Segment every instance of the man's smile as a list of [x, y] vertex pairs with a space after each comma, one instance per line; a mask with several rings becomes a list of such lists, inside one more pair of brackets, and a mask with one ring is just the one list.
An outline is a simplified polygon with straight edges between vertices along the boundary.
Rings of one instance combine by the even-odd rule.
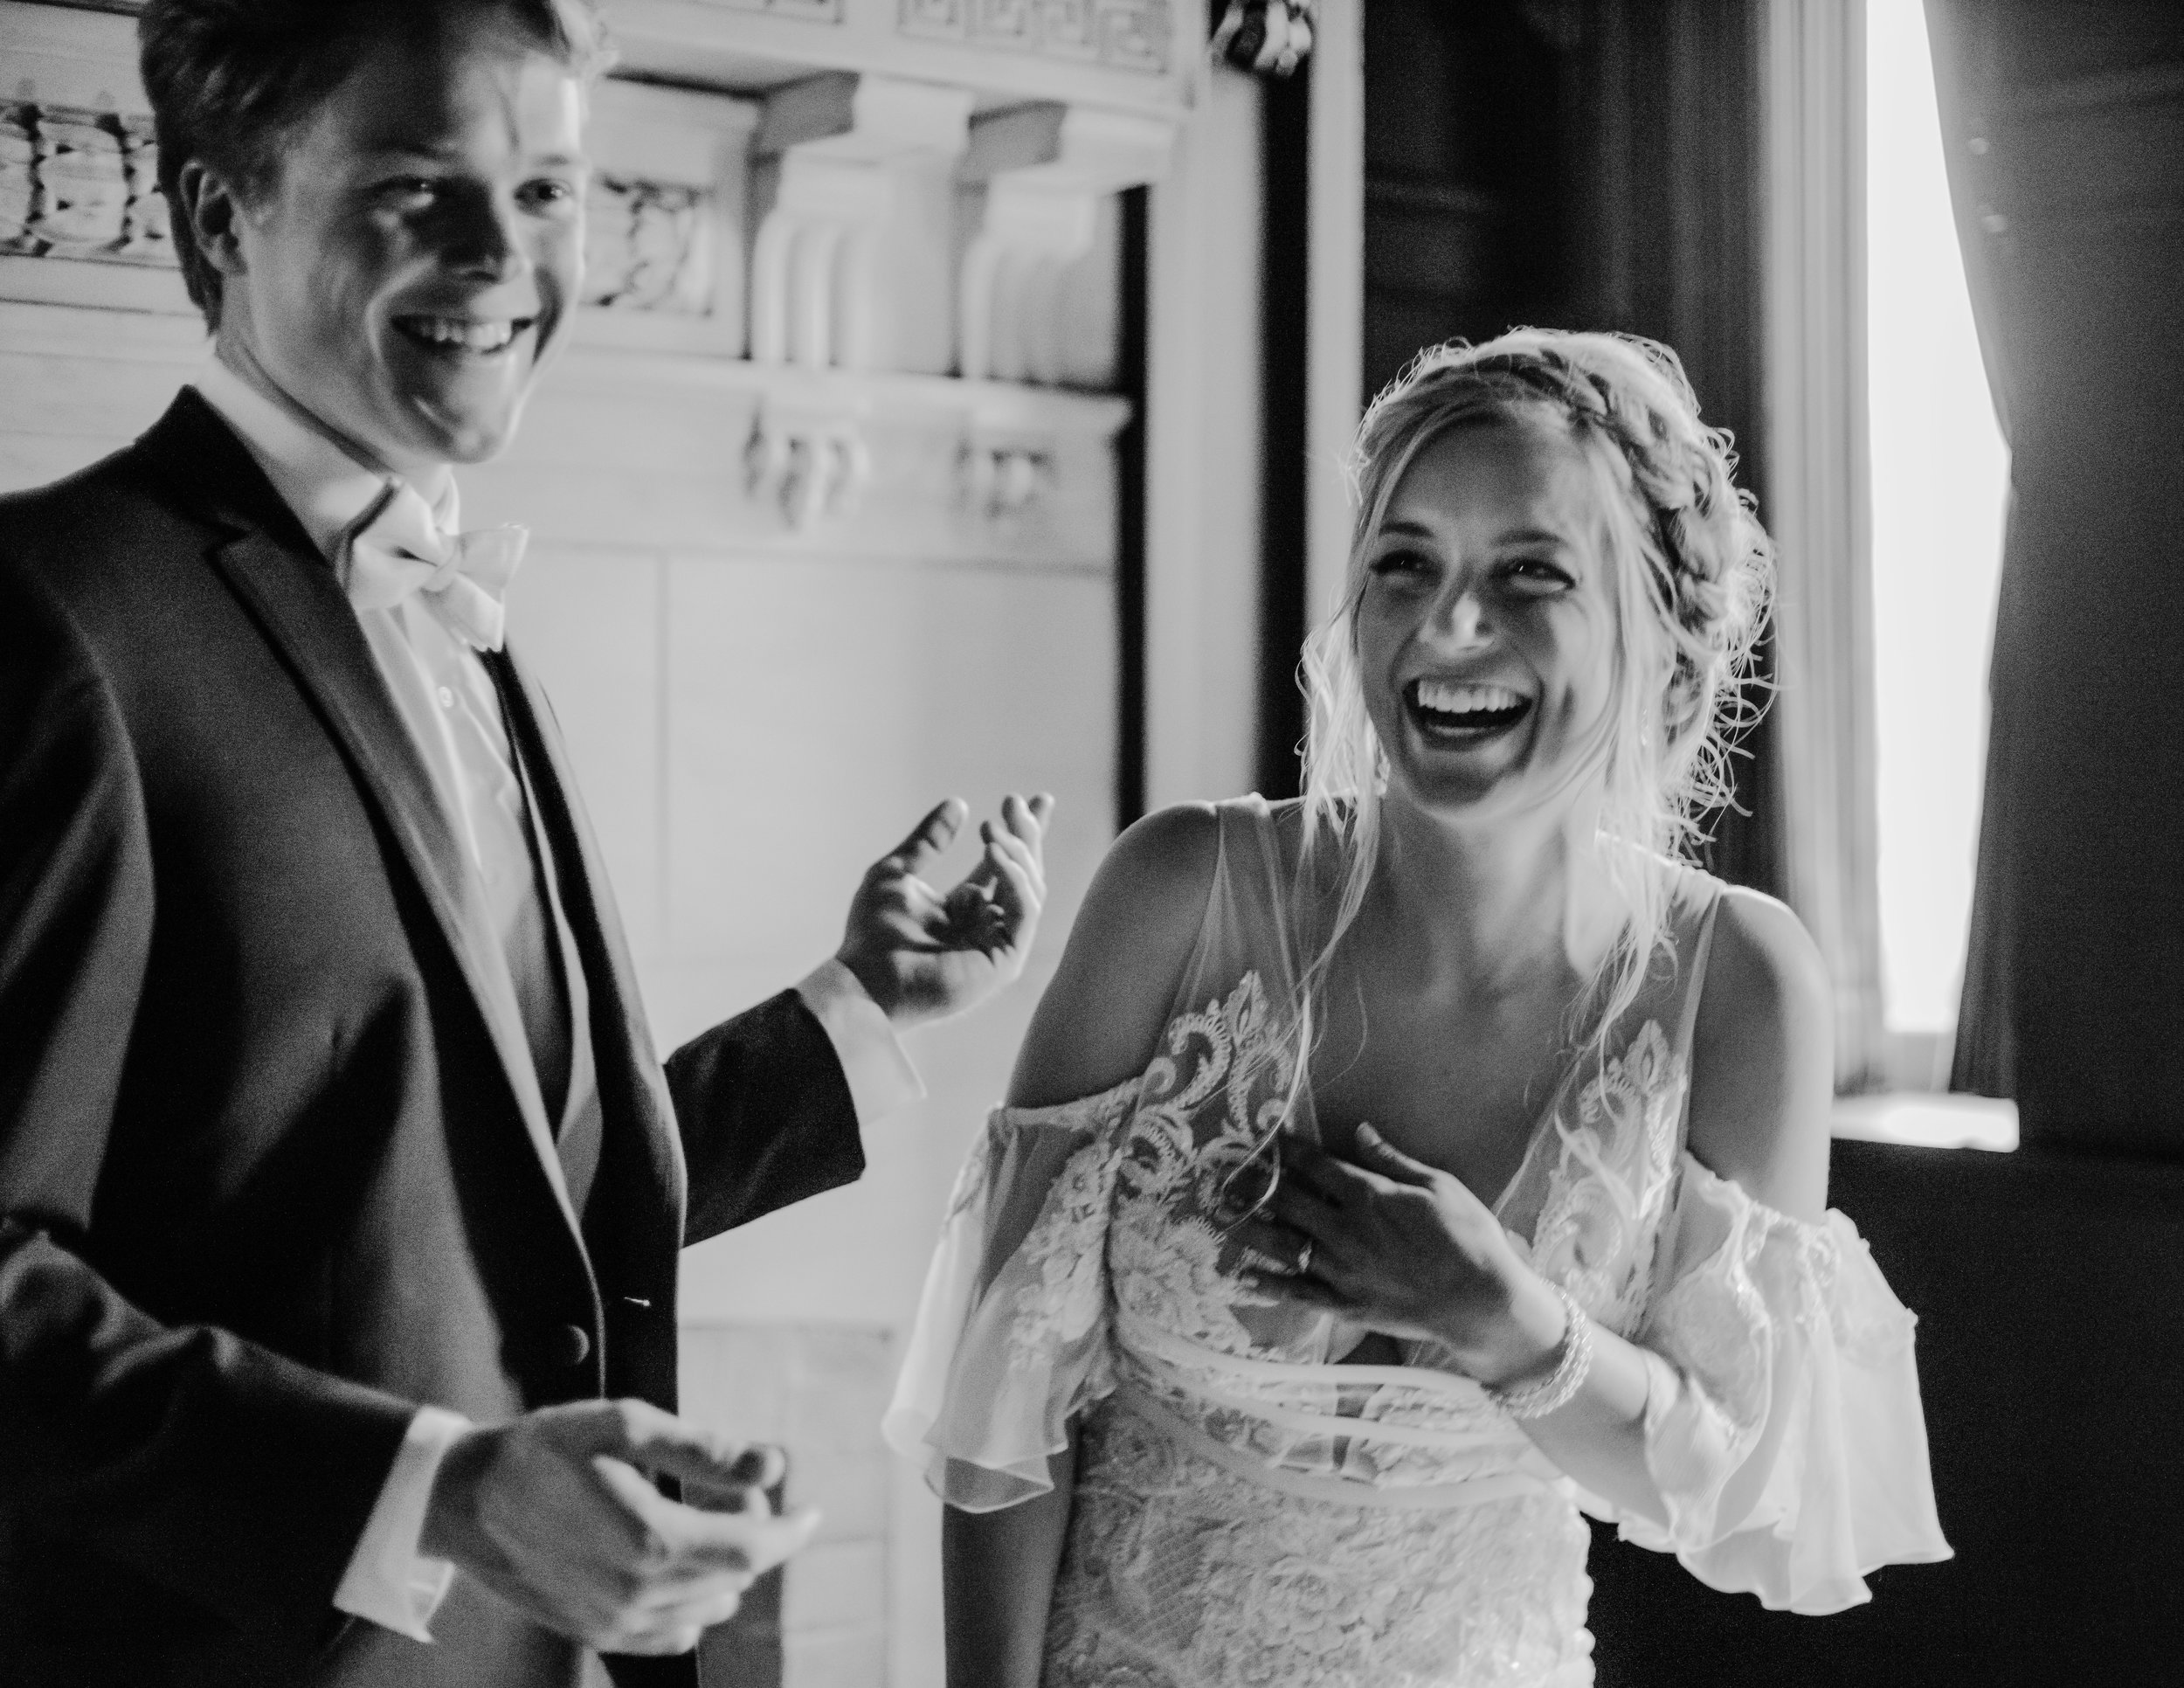
[[434, 354], [460, 356], [467, 355], [491, 356], [505, 352], [536, 323], [536, 317], [483, 320], [453, 316], [409, 315], [394, 317], [394, 326], [409, 339]]

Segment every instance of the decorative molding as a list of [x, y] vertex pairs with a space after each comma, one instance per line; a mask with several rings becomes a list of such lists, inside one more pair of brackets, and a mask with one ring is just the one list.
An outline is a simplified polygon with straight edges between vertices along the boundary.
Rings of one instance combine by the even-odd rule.
[[708, 193], [704, 189], [625, 179], [601, 171], [591, 183], [587, 209], [585, 283], [582, 303], [594, 308], [701, 316], [711, 314], [713, 255], [707, 229]]
[[957, 464], [957, 487], [965, 509], [978, 516], [993, 521], [1022, 515], [1058, 474], [1051, 442], [1037, 439], [982, 437], [975, 423], [962, 444]]
[[905, 37], [959, 44], [1157, 75], [1169, 73], [1175, 31], [1171, 0], [899, 0], [898, 31]]
[[974, 121], [959, 176], [985, 188], [980, 225], [964, 252], [958, 283], [958, 370], [965, 378], [1106, 384], [1112, 344], [1095, 344], [1088, 356], [1076, 345], [1077, 299], [1083, 286], [1110, 294], [1116, 285], [1110, 263], [1107, 274], [1082, 273], [1098, 243], [1103, 201], [1123, 190], [1157, 180], [1165, 175], [1174, 139], [1174, 127], [1157, 118], [1040, 103], [998, 113]]
[[31, 101], [0, 101], [0, 254], [175, 266], [166, 204], [156, 186], [156, 150], [149, 118]]
[[843, 21], [843, 0], [703, 0], [703, 3], [733, 11], [771, 16], [797, 21], [839, 26]]
[[598, 343], [736, 356], [744, 349], [744, 205], [750, 141], [760, 116], [755, 101], [610, 80], [593, 91], [591, 145], [596, 168], [587, 206], [587, 268], [578, 336]]
[[776, 504], [791, 530], [809, 531], [822, 515], [841, 519], [854, 515], [872, 474], [872, 454], [855, 417], [845, 414], [784, 414], [778, 406], [763, 404], [754, 416], [752, 431], [743, 451], [745, 491], [753, 500]]
[[768, 98], [752, 148], [761, 163], [757, 197], [770, 201], [752, 246], [750, 352], [755, 362], [808, 367], [939, 372], [950, 363], [951, 169], [966, 140], [972, 97], [969, 90], [867, 75], [831, 73], [788, 86]]

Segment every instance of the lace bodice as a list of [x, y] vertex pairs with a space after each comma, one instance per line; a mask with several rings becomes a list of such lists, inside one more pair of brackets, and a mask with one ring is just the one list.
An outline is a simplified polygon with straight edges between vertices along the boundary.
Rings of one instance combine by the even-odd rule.
[[[888, 1430], [950, 1503], [976, 1512], [1045, 1491], [1048, 1459], [1078, 1427], [1078, 1480], [1048, 1637], [1048, 1685], [1570, 1685], [1591, 1680], [1580, 1505], [1613, 1519], [1614, 1508], [1578, 1491], [1474, 1382], [1426, 1344], [1405, 1345], [1402, 1366], [1331, 1365], [1360, 1334], [1322, 1311], [1248, 1288], [1241, 1249], [1214, 1218], [1222, 1180], [1276, 1128], [1315, 1129], [1298, 1061], [1278, 854], [1262, 804], [1224, 807], [1220, 866], [1185, 984], [1145, 1072], [1103, 1094], [1050, 1109], [997, 1110], [959, 1180]], [[1882, 1560], [1939, 1556], [1911, 1354], [1912, 1318], [1893, 1299], [1847, 1219], [1811, 1227], [1768, 1210], [1693, 1160], [1683, 1144], [1690, 1032], [1715, 901], [1711, 881], [1680, 881], [1676, 958], [1593, 1060], [1574, 1063], [1548, 1103], [1496, 1212], [1538, 1269], [1648, 1354], [1648, 1450], [1670, 1519], [1621, 1519], [1626, 1536], [1678, 1554], [1704, 1579], [1801, 1610], [1827, 1611], [1866, 1597], [1860, 1574]]]

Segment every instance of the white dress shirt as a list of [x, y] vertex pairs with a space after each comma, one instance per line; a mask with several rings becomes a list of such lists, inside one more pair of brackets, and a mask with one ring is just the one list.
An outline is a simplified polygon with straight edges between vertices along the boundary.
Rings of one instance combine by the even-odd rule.
[[[509, 744], [494, 684], [479, 655], [415, 595], [390, 607], [356, 611], [377, 668], [418, 751], [473, 877], [468, 889], [489, 919], [508, 965], [506, 976], [488, 982], [519, 1005], [546, 1104], [563, 1140], [574, 1140], [599, 1109], [582, 967], [554, 885], [541, 886], [523, 784]], [[423, 1642], [452, 1580], [453, 1567], [418, 1549], [440, 1460], [471, 1424], [459, 1415], [425, 1405], [415, 1415], [335, 1596], [337, 1607]], [[391, 478], [359, 462], [325, 434], [216, 361], [192, 384], [236, 432], [338, 577], [345, 577], [347, 544], [388, 496]], [[836, 1049], [860, 1121], [868, 1125], [923, 1096], [923, 1087], [883, 1013], [840, 962], [830, 958], [796, 987]], [[459, 529], [459, 501], [453, 474], [443, 467], [429, 484], [412, 482], [445, 533]]]

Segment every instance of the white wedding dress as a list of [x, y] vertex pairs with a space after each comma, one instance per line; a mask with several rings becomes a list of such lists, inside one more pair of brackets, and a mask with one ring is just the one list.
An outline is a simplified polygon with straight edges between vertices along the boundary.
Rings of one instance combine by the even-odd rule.
[[1291, 1103], [1295, 962], [1275, 816], [1256, 798], [1221, 806], [1221, 856], [1197, 947], [1156, 1058], [1139, 1078], [1057, 1108], [997, 1110], [958, 1179], [887, 1429], [948, 1503], [975, 1512], [1047, 1491], [1047, 1457], [1078, 1437], [1075, 1498], [1047, 1633], [1045, 1688], [1558, 1688], [1592, 1682], [1583, 1507], [1647, 1546], [1674, 1553], [1704, 1582], [1803, 1613], [1828, 1613], [1869, 1598], [1861, 1574], [1883, 1562], [1942, 1559], [1912, 1353], [1912, 1325], [1844, 1216], [1807, 1225], [1766, 1208], [1694, 1160], [1683, 1145], [1690, 1040], [1719, 883], [1674, 868], [1676, 967], [1662, 966], [1600, 1054], [1564, 1078], [1496, 1211], [1541, 1271], [1647, 1353], [1646, 1454], [1669, 1512], [1665, 1527], [1579, 1491], [1482, 1391], [1424, 1345], [1405, 1344], [1402, 1366], [1332, 1365], [1362, 1334], [1321, 1311], [1254, 1294], [1235, 1277], [1240, 1250], [1213, 1216], [1221, 1179], [1279, 1123], [1313, 1131], [1309, 1093]]

